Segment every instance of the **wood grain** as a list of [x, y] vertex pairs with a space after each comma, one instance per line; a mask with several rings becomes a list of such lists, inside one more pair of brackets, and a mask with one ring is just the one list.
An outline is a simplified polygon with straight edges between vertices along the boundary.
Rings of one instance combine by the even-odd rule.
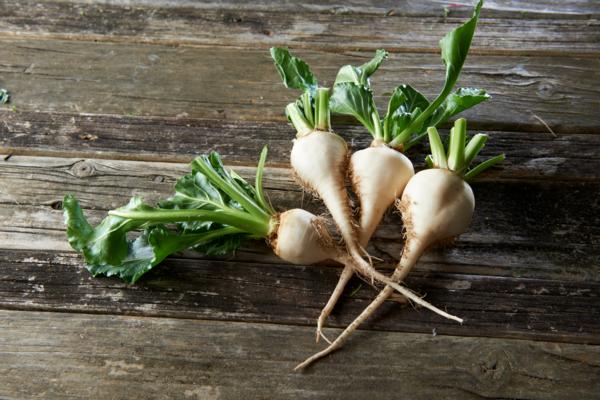
[[[429, 2], [411, 7], [393, 4], [374, 12], [365, 8], [348, 13], [344, 7], [332, 7], [318, 11], [305, 9], [300, 3], [293, 12], [293, 4], [272, 4], [262, 9], [240, 7], [239, 3], [202, 4], [146, 3], [106, 4], [56, 1], [4, 0], [0, 2], [0, 34], [60, 39], [177, 44], [200, 44], [263, 47], [282, 45], [314, 49], [345, 50], [372, 50], [383, 47], [390, 51], [438, 52], [438, 39], [464, 21], [470, 12], [469, 7], [460, 6], [455, 3], [435, 4]], [[582, 20], [582, 14], [572, 14], [532, 13], [503, 13], [491, 3], [484, 8], [472, 50], [473, 54], [568, 55], [597, 55], [600, 51], [600, 33], [597, 19]], [[550, 9], [557, 11], [561, 9], [555, 5]]]
[[[441, 17], [448, 14], [453, 15], [469, 16], [476, 1], [466, 0], [439, 0], [428, 2], [416, 0], [384, 0], [376, 2], [368, 0], [351, 0], [347, 1], [333, 0], [308, 0], [301, 2], [286, 0], [221, 0], [200, 2], [193, 0], [105, 0], [101, 3], [118, 6], [166, 8], [186, 7], [205, 10], [218, 9], [228, 9], [270, 11], [329, 13], [340, 15], [347, 14], [384, 14], [414, 16], [437, 16]], [[558, 3], [554, 0], [537, 0], [533, 2], [525, 0], [486, 0], [484, 10], [487, 16], [518, 19], [526, 17], [549, 18], [558, 19], [567, 18], [591, 19], [600, 14], [600, 6], [594, 0], [564, 0]], [[81, 3], [98, 2], [84, 0], [64, 0], [74, 6]], [[37, 3], [56, 3], [56, 0], [42, 0]]]
[[[0, 247], [5, 249], [0, 306], [8, 308], [119, 313], [197, 318], [271, 321], [311, 325], [335, 283], [339, 270], [328, 267], [299, 267], [283, 264], [261, 242], [250, 243], [234, 256], [216, 259], [188, 252], [168, 260], [138, 285], [128, 287], [113, 279], [93, 279], [82, 268], [81, 258], [74, 256], [65, 240], [60, 201], [65, 193], [77, 194], [94, 224], [104, 216], [107, 208], [120, 206], [134, 193], [152, 202], [170, 193], [174, 180], [187, 169], [181, 164], [85, 159], [70, 159], [14, 156], [0, 164], [0, 212], [3, 222], [0, 232]], [[371, 328], [428, 332], [434, 325], [439, 331], [453, 334], [528, 338], [595, 343], [599, 331], [597, 314], [599, 265], [600, 220], [594, 210], [600, 187], [596, 184], [489, 181], [474, 185], [478, 206], [473, 226], [452, 249], [431, 251], [425, 256], [407, 284], [428, 296], [429, 300], [465, 317], [470, 322], [462, 327], [440, 320], [426, 312], [401, 311], [394, 303], [384, 309]], [[266, 171], [266, 186], [275, 204], [285, 209], [302, 204], [302, 193], [294, 184], [287, 169], [271, 168]], [[370, 250], [372, 254], [391, 261], [401, 253], [402, 234], [397, 216], [390, 215], [379, 231]], [[348, 323], [375, 293], [364, 288], [359, 295], [348, 297], [359, 284], [355, 281], [333, 323], [336, 327]], [[323, 211], [319, 202], [311, 202], [305, 197], [304, 207], [318, 213]], [[255, 175], [252, 167], [237, 167], [240, 174], [247, 177]]]
[[[496, 181], [474, 182], [477, 207], [472, 225], [468, 232], [461, 236], [455, 247], [426, 260], [463, 268], [478, 274], [484, 274], [566, 279], [570, 276], [577, 276], [583, 279], [598, 279], [599, 264], [600, 220], [595, 210], [598, 206], [600, 186], [596, 183]], [[30, 239], [32, 234], [42, 235], [48, 241], [47, 248], [67, 249], [61, 221], [60, 202], [65, 194], [72, 193], [79, 198], [87, 210], [98, 210], [89, 214], [95, 223], [103, 217], [106, 210], [125, 204], [132, 195], [139, 195], [151, 204], [169, 195], [176, 179], [188, 170], [183, 164], [89, 159], [66, 159], [54, 157], [31, 157], [13, 156], [7, 161], [0, 163], [0, 201], [5, 223], [1, 226], [3, 248], [31, 248], [38, 245]], [[265, 187], [273, 203], [281, 209], [302, 207], [318, 214], [326, 212], [320, 202], [302, 192], [293, 179], [289, 170], [284, 168], [268, 168], [265, 174]], [[398, 216], [390, 213], [383, 222], [370, 249], [374, 255], [390, 261], [401, 253], [402, 236]], [[253, 179], [254, 167], [236, 167], [236, 171], [248, 179]]]
[[[81, 258], [72, 253], [48, 250], [1, 251], [0, 308], [6, 309], [94, 313], [254, 322], [270, 322], [314, 327], [318, 316], [337, 280], [340, 270], [329, 266], [297, 266], [276, 262], [205, 259], [189, 257], [170, 257], [135, 285], [127, 285], [114, 278], [94, 278], [84, 269]], [[542, 340], [558, 342], [600, 344], [598, 301], [600, 286], [599, 282], [533, 279], [447, 273], [440, 271], [427, 271], [417, 268], [409, 277], [407, 285], [420, 293], [426, 294], [429, 301], [465, 319], [463, 326], [442, 318], [428, 311], [392, 302], [385, 303], [362, 328], [381, 330], [446, 334], [469, 336]], [[353, 280], [329, 321], [327, 326], [346, 327], [374, 297], [376, 292], [358, 280]]]
[[[227, 120], [284, 120], [283, 107], [297, 95], [283, 87], [266, 50], [262, 49], [203, 46], [173, 46], [115, 43], [103, 43], [1, 38], [0, 43], [0, 73], [12, 95], [12, 104], [16, 110], [152, 116], [181, 116]], [[600, 122], [600, 90], [596, 84], [600, 77], [600, 58], [576, 58], [481, 56], [470, 56], [463, 72], [460, 85], [482, 87], [489, 91], [494, 99], [464, 113], [474, 129], [547, 131], [533, 115], [543, 118], [557, 134], [597, 132]], [[438, 55], [406, 53], [392, 56], [374, 79], [374, 89], [380, 96], [399, 84], [409, 82], [430, 97], [437, 94], [444, 80], [444, 69]], [[351, 52], [298, 51], [312, 65], [324, 84], [331, 83], [339, 66], [348, 63], [363, 63], [373, 53]], [[377, 101], [382, 105], [385, 99], [378, 97]]]
[[182, 399], [231, 399], [254, 398], [286, 399], [292, 398], [362, 399], [372, 395], [375, 386], [378, 396], [417, 399], [444, 398], [479, 399], [483, 398], [562, 399], [572, 396], [582, 400], [595, 398], [598, 390], [597, 370], [600, 365], [600, 347], [552, 343], [373, 332], [356, 334], [355, 345], [342, 350], [304, 373], [291, 372], [296, 362], [316, 349], [310, 329], [277, 325], [189, 320], [102, 316], [75, 314], [0, 311], [4, 332], [0, 340], [0, 378], [1, 396], [9, 398], [52, 399], [75, 398]]
[[[188, 162], [196, 155], [209, 151], [217, 151], [232, 165], [255, 165], [258, 155], [265, 144], [269, 145], [269, 165], [288, 167], [292, 139], [294, 135], [293, 128], [287, 124], [266, 122], [203, 120], [184, 118], [154, 118], [42, 113], [0, 111], [0, 152], [5, 154], [68, 157], [84, 157], [169, 162]], [[490, 138], [483, 153], [489, 156], [505, 152], [507, 159], [501, 166], [484, 175], [483, 180], [543, 180], [600, 181], [600, 154], [595, 150], [600, 144], [600, 135], [586, 134], [563, 134], [555, 136], [548, 132], [522, 132], [486, 131]], [[349, 126], [339, 126], [338, 131], [355, 150], [368, 146], [370, 137], [363, 128]], [[420, 169], [423, 165], [422, 161], [429, 150], [424, 145], [416, 148], [407, 154]]]

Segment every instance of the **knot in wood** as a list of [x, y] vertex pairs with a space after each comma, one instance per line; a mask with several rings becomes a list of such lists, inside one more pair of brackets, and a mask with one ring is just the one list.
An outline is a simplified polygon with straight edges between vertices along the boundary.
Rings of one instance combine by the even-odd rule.
[[555, 86], [551, 83], [547, 81], [541, 81], [538, 86], [537, 92], [539, 97], [543, 99], [548, 99], [552, 97], [554, 95], [555, 91]]
[[480, 348], [480, 353], [479, 360], [474, 366], [473, 372], [478, 381], [477, 389], [478, 393], [492, 393], [505, 385], [511, 378], [511, 362], [507, 353], [499, 349], [490, 349]]
[[83, 160], [76, 163], [72, 166], [71, 171], [74, 176], [82, 178], [91, 176], [94, 174], [95, 170], [93, 163], [88, 161]]

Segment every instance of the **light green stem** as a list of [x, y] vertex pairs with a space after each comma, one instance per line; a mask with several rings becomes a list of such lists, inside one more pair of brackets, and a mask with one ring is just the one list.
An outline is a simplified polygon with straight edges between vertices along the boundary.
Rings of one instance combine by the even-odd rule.
[[458, 172], [464, 168], [465, 158], [466, 127], [466, 119], [461, 118], [456, 120], [450, 134], [450, 141], [448, 159], [448, 168], [453, 171]]
[[329, 106], [330, 90], [327, 88], [318, 88], [316, 92], [315, 107], [315, 111], [316, 121], [315, 128], [322, 131], [330, 131], [330, 123], [329, 125], [330, 115]]
[[164, 223], [187, 222], [191, 221], [214, 222], [235, 227], [243, 231], [258, 237], [268, 237], [271, 227], [271, 218], [261, 219], [243, 212], [234, 210], [220, 211], [198, 210], [170, 210], [154, 209], [147, 211], [127, 211], [113, 210], [109, 211], [109, 215], [117, 216], [131, 220], [141, 220], [150, 223]]
[[309, 91], [305, 91], [301, 96], [304, 113], [306, 120], [311, 127], [314, 127], [315, 125], [312, 102], [311, 101], [311, 96]]
[[505, 154], [501, 154], [496, 156], [481, 163], [469, 171], [464, 175], [464, 180], [469, 181], [473, 179], [480, 174], [480, 173], [505, 160]]
[[308, 122], [296, 103], [291, 103], [286, 106], [286, 111], [287, 115], [291, 121], [292, 125], [294, 126], [297, 131], [297, 136], [300, 137], [310, 134], [314, 129], [312, 125]]
[[471, 138], [465, 149], [465, 166], [468, 166], [475, 158], [484, 146], [487, 141], [488, 136], [484, 134], [477, 134]]
[[429, 127], [427, 131], [428, 132], [432, 156], [434, 165], [439, 168], [447, 168], [447, 161], [445, 151], [441, 139], [437, 130], [435, 127]]

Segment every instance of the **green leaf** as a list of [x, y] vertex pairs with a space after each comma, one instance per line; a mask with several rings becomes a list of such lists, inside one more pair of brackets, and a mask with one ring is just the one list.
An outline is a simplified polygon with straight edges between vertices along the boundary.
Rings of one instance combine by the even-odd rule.
[[447, 34], [444, 38], [440, 40], [441, 56], [446, 66], [446, 81], [442, 93], [448, 94], [456, 82], [467, 57], [477, 24], [483, 2], [483, 0], [480, 0], [474, 9], [473, 16], [465, 23]]
[[146, 230], [136, 239], [132, 241], [128, 240], [122, 244], [127, 250], [127, 254], [121, 262], [115, 265], [94, 263], [93, 259], [88, 262], [87, 268], [93, 276], [103, 275], [108, 277], [112, 276], [116, 276], [129, 283], [134, 283], [143, 275], [161, 262], [169, 255], [177, 251], [185, 249], [198, 240], [196, 236], [183, 236], [175, 234], [171, 232], [163, 226], [157, 226]]
[[371, 90], [364, 86], [346, 82], [334, 85], [333, 93], [330, 99], [330, 109], [335, 113], [343, 115], [349, 115], [354, 117], [360, 122], [375, 136], [375, 127], [372, 115], [378, 111], [375, 109]]
[[267, 220], [270, 219], [271, 214], [260, 206], [260, 203], [256, 196], [255, 190], [233, 171], [229, 171], [225, 169], [218, 153], [212, 152], [208, 155], [203, 155], [196, 158], [191, 164], [193, 172], [199, 172], [205, 175], [214, 187], [218, 189], [221, 193], [225, 194], [232, 200], [239, 203], [239, 207], [255, 217]]
[[94, 232], [93, 227], [88, 222], [84, 215], [78, 202], [74, 196], [70, 195], [66, 195], [63, 200], [63, 213], [65, 222], [67, 229], [67, 237], [70, 245], [77, 251], [82, 251], [86, 246]]
[[273, 59], [277, 70], [282, 79], [285, 86], [289, 88], [312, 91], [316, 90], [317, 84], [317, 80], [306, 63], [301, 59], [291, 55], [288, 49], [274, 47], [270, 49], [271, 56]]
[[338, 73], [334, 85], [345, 83], [353, 83], [357, 85], [370, 86], [369, 77], [373, 75], [382, 63], [388, 56], [388, 52], [382, 49], [377, 50], [373, 59], [358, 67], [350, 65], [343, 66]]
[[388, 56], [388, 52], [382, 49], [378, 49], [373, 59], [362, 65], [358, 68], [361, 72], [361, 81], [360, 83], [364, 85], [367, 84], [367, 79], [376, 72], [382, 63]]
[[468, 88], [461, 88], [448, 96], [441, 105], [432, 115], [426, 126], [436, 126], [446, 121], [453, 116], [480, 103], [489, 99], [490, 97], [484, 89]]
[[417, 135], [404, 145], [406, 150], [413, 145], [426, 135], [422, 132], [429, 126], [426, 123], [434, 112], [438, 109], [449, 95], [459, 76], [467, 56], [475, 31], [481, 8], [484, 0], [480, 0], [474, 10], [473, 15], [467, 22], [448, 33], [444, 38], [440, 40], [440, 44], [442, 59], [446, 67], [446, 77], [443, 89], [433, 102], [398, 135], [390, 144], [394, 147], [401, 144], [413, 135]]
[[87, 221], [77, 200], [72, 196], [65, 196], [63, 204], [68, 240], [74, 249], [83, 253], [88, 270], [95, 275], [118, 276], [131, 284], [170, 254], [190, 247], [209, 255], [226, 254], [238, 248], [245, 239], [252, 237], [266, 237], [271, 230], [273, 209], [262, 204], [265, 200], [262, 193], [262, 171], [266, 157], [266, 150], [261, 157], [257, 182], [261, 188], [259, 192], [235, 172], [224, 168], [218, 153], [198, 157], [192, 164], [192, 171], [177, 181], [174, 194], [154, 208], [144, 203], [140, 198], [134, 196], [126, 206], [110, 211], [108, 216], [94, 229]]
[[[415, 119], [429, 106], [429, 101], [418, 91], [409, 85], [400, 85], [394, 89], [389, 101], [386, 115], [384, 119], [384, 136], [387, 142], [395, 138]], [[403, 143], [403, 140], [397, 144]]]
[[[133, 221], [117, 216], [108, 216], [93, 230], [85, 218], [76, 199], [70, 196], [66, 196], [63, 202], [64, 213], [68, 239], [74, 249], [82, 251], [87, 262], [97, 264], [110, 264], [119, 265], [127, 255], [128, 248], [122, 245], [126, 243], [126, 233], [141, 227], [145, 223], [138, 221]], [[117, 210], [124, 211], [132, 210], [141, 211], [151, 208], [143, 203], [139, 197], [133, 197], [127, 205]]]

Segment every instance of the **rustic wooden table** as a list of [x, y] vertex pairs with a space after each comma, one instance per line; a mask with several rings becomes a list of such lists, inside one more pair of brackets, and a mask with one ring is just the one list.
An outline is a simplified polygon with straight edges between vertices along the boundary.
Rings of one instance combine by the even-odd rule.
[[[266, 184], [273, 202], [283, 208], [300, 205], [320, 213], [320, 203], [305, 196], [293, 182], [287, 165], [293, 132], [281, 113], [294, 94], [284, 89], [267, 53], [271, 44], [292, 46], [331, 82], [338, 65], [362, 62], [381, 46], [392, 52], [375, 81], [379, 93], [407, 81], [431, 96], [441, 87], [444, 76], [436, 41], [471, 13], [465, 2], [390, 0], [319, 1], [225, 0], [206, 4], [190, 0], [1, 0], [0, 5], [0, 85], [12, 93], [11, 101], [0, 112], [0, 399], [107, 398], [132, 399], [173, 398], [224, 399], [326, 398], [331, 399], [392, 398], [422, 399], [439, 398], [599, 399], [600, 387], [600, 2], [578, 0], [558, 1], [488, 0], [460, 82], [489, 90], [494, 99], [467, 113], [471, 128], [492, 136], [486, 154], [507, 153], [507, 161], [473, 185], [478, 204], [472, 228], [451, 248], [428, 252], [407, 283], [432, 301], [467, 319], [462, 327], [426, 312], [390, 302], [346, 347], [302, 374], [291, 372], [293, 365], [318, 349], [313, 334], [314, 321], [341, 271], [331, 266], [291, 266], [280, 261], [261, 243], [250, 244], [230, 258], [208, 258], [190, 251], [171, 258], [132, 286], [114, 279], [92, 279], [66, 242], [60, 202], [66, 192], [77, 195], [94, 222], [136, 193], [151, 202], [166, 195], [193, 155], [216, 149], [245, 176], [252, 176], [260, 147], [267, 142], [271, 148]], [[375, 291], [354, 280], [332, 318], [332, 327], [344, 327], [374, 297]], [[369, 252], [388, 261], [400, 254], [401, 238], [397, 216], [388, 216]], [[369, 139], [360, 128], [339, 129], [358, 148]], [[422, 160], [423, 148], [411, 154], [411, 159]]]

